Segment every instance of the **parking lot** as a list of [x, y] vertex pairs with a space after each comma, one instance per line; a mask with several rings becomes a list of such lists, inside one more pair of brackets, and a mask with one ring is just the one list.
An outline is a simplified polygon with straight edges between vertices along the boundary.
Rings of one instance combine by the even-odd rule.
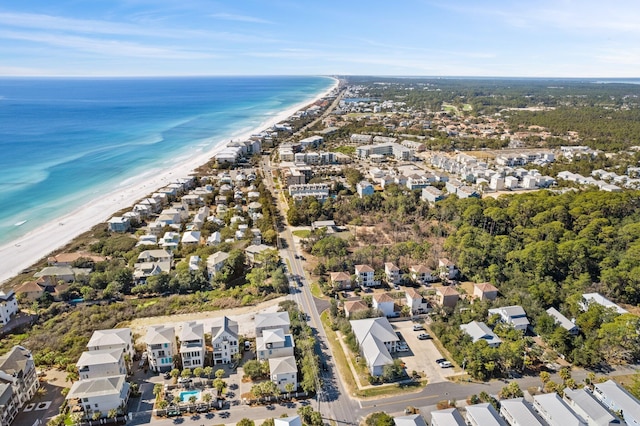
[[437, 383], [447, 381], [446, 377], [454, 373], [453, 368], [442, 368], [435, 363], [436, 359], [443, 358], [431, 339], [427, 340], [419, 340], [417, 335], [428, 332], [424, 331], [413, 331], [414, 325], [419, 324], [409, 320], [404, 321], [395, 321], [391, 323], [395, 330], [400, 333], [401, 338], [406, 341], [409, 347], [409, 351], [395, 353], [393, 358], [400, 358], [406, 363], [406, 370], [408, 374], [415, 370], [422, 376], [425, 374], [430, 383]]

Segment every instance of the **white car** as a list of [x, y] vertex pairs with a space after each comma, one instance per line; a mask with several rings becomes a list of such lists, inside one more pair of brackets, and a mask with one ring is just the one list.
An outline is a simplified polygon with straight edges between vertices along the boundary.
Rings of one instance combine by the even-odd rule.
[[425, 330], [425, 327], [423, 325], [419, 324], [418, 325], [414, 325], [413, 327], [413, 331], [420, 331]]
[[452, 363], [450, 361], [446, 361], [439, 363], [439, 365], [442, 368], [449, 368], [453, 367]]

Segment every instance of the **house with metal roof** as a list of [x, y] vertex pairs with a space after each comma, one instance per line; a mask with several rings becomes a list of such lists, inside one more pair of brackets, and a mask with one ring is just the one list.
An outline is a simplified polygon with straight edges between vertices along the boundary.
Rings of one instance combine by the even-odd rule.
[[528, 319], [524, 310], [521, 306], [513, 305], [514, 306], [509, 306], [491, 309], [488, 310], [489, 315], [499, 315], [502, 321], [513, 326], [516, 329], [525, 331], [530, 324]]
[[119, 375], [126, 375], [127, 371], [124, 356], [124, 352], [118, 348], [113, 349], [107, 349], [91, 351], [86, 351], [82, 353], [76, 365], [80, 379], [90, 379], [102, 377], [107, 377]]
[[395, 352], [396, 348], [396, 343], [400, 340], [393, 329], [386, 317], [380, 317], [358, 320], [354, 320], [350, 321], [351, 326], [362, 353], [372, 376], [378, 376], [382, 375], [384, 366], [393, 362], [391, 352]]
[[106, 418], [110, 410], [115, 409], [122, 413], [126, 407], [129, 395], [130, 385], [126, 382], [124, 374], [116, 376], [97, 378], [93, 379], [77, 380], [72, 386], [66, 397], [73, 413], [75, 406], [80, 408], [88, 418], [92, 418], [97, 412], [99, 417]]
[[494, 348], [499, 346], [502, 341], [484, 322], [472, 321], [471, 323], [459, 325], [461, 329], [472, 338], [472, 342], [474, 343], [482, 339], [486, 340], [489, 346]]
[[554, 319], [556, 324], [562, 327], [568, 331], [572, 335], [577, 335], [579, 332], [579, 327], [553, 307], [550, 308], [545, 311]]
[[591, 392], [584, 388], [574, 390], [567, 387], [563, 393], [563, 399], [571, 408], [575, 412], [585, 420], [589, 426], [611, 426], [624, 424], [620, 420], [610, 412], [607, 409]]
[[470, 426], [507, 426], [504, 420], [500, 417], [498, 413], [492, 405], [488, 403], [479, 404], [467, 406], [466, 411], [466, 419]]
[[535, 409], [544, 420], [551, 426], [587, 426], [587, 423], [570, 408], [565, 401], [563, 401], [557, 393], [549, 393], [547, 394], [535, 395], [533, 404]]
[[466, 426], [466, 422], [460, 413], [456, 408], [449, 408], [447, 409], [439, 410], [431, 412], [431, 421], [430, 426]]
[[115, 329], [96, 330], [92, 335], [87, 345], [88, 350], [92, 351], [108, 349], [119, 349], [133, 358], [134, 352], [132, 332], [130, 328], [119, 328]]
[[177, 346], [175, 336], [175, 329], [173, 326], [159, 325], [148, 326], [144, 341], [148, 358], [149, 366], [153, 372], [166, 372], [172, 370], [175, 366], [174, 359], [177, 352]]
[[636, 426], [640, 425], [640, 401], [634, 397], [625, 389], [617, 383], [612, 380], [605, 381], [607, 382], [595, 384], [593, 392], [594, 396], [610, 410], [621, 414], [627, 424]]
[[507, 422], [511, 426], [547, 426], [535, 412], [529, 403], [522, 398], [513, 398], [513, 399], [500, 400], [500, 414]]
[[423, 417], [419, 414], [410, 415], [394, 417], [394, 422], [395, 426], [427, 426], [425, 421]]
[[293, 391], [297, 390], [298, 385], [297, 380], [297, 364], [294, 356], [287, 356], [283, 357], [269, 358], [269, 365], [271, 381], [275, 384], [281, 392], [287, 392], [287, 384], [293, 384]]

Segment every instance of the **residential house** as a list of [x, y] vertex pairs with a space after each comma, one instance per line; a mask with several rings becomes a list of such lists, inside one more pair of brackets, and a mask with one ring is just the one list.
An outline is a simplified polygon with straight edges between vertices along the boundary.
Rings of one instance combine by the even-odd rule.
[[356, 188], [358, 195], [362, 198], [366, 196], [373, 195], [375, 191], [373, 186], [370, 182], [366, 181], [362, 181], [358, 183], [357, 182]]
[[409, 287], [405, 292], [407, 306], [411, 309], [411, 315], [417, 315], [422, 314], [430, 312], [432, 308], [427, 299], [425, 298], [414, 289]]
[[274, 426], [303, 426], [301, 420], [299, 416], [289, 416], [291, 417], [286, 417], [274, 418]]
[[44, 268], [38, 272], [34, 274], [34, 277], [39, 278], [44, 278], [49, 277], [53, 283], [57, 283], [58, 281], [62, 281], [66, 283], [72, 283], [75, 279], [76, 273], [79, 273], [81, 271], [86, 271], [87, 275], [91, 271], [90, 269], [86, 269], [81, 270], [67, 266], [49, 266]]
[[199, 367], [204, 367], [205, 354], [206, 350], [204, 336], [204, 327], [202, 323], [198, 323], [194, 321], [183, 323], [179, 336], [180, 346], [179, 350], [181, 355], [182, 363], [182, 367], [192, 369]]
[[256, 337], [256, 351], [258, 360], [263, 361], [275, 357], [293, 356], [295, 345], [292, 334], [286, 334], [280, 327], [275, 329], [271, 329], [263, 330], [261, 335]]
[[501, 344], [501, 339], [483, 322], [473, 321], [466, 324], [459, 325], [461, 329], [472, 338], [472, 342], [474, 343], [482, 339], [486, 340], [489, 346], [489, 347], [496, 348]]
[[260, 265], [263, 261], [261, 256], [265, 251], [270, 250], [275, 250], [274, 247], [262, 244], [258, 245], [250, 245], [245, 248], [245, 253], [247, 260], [250, 265]]
[[12, 316], [16, 314], [19, 310], [18, 307], [17, 299], [13, 290], [9, 290], [8, 292], [2, 291], [0, 289], [0, 327], [4, 326], [11, 320]]
[[398, 315], [394, 311], [394, 300], [389, 294], [385, 293], [378, 293], [373, 295], [372, 302], [372, 307], [380, 311], [384, 316], [389, 317], [393, 317]]
[[598, 293], [588, 293], [582, 295], [582, 300], [580, 303], [581, 308], [586, 311], [591, 303], [595, 303], [600, 305], [606, 308], [614, 309], [617, 313], [621, 314], [628, 313], [628, 311], [616, 304], [606, 298]]
[[459, 299], [460, 294], [453, 287], [447, 286], [442, 286], [435, 288], [437, 302], [440, 306], [447, 307], [455, 307]]
[[524, 310], [521, 306], [513, 305], [515, 306], [508, 306], [499, 308], [489, 309], [489, 315], [499, 315], [502, 321], [513, 326], [515, 329], [520, 330], [526, 331], [530, 324], [528, 319]]
[[480, 300], [495, 300], [498, 295], [498, 289], [490, 283], [486, 282], [484, 283], [478, 283], [474, 284], [473, 297]]
[[53, 266], [72, 266], [74, 262], [82, 259], [91, 261], [95, 263], [104, 261], [107, 259], [103, 256], [100, 256], [93, 254], [85, 252], [67, 252], [63, 253], [60, 253], [56, 255], [53, 255], [47, 258], [48, 265]]
[[134, 278], [139, 282], [143, 282], [150, 276], [158, 275], [163, 272], [169, 272], [171, 269], [173, 258], [173, 254], [167, 250], [161, 249], [154, 250], [146, 250], [140, 253], [134, 267]]
[[108, 229], [110, 232], [123, 233], [128, 232], [131, 227], [130, 219], [127, 217], [116, 217], [114, 216], [108, 220], [107, 225], [108, 223]]
[[466, 407], [466, 418], [469, 425], [474, 426], [507, 426], [507, 425], [490, 403], [482, 403], [480, 404], [470, 405]]
[[278, 389], [283, 393], [288, 392], [287, 385], [292, 384], [293, 386], [291, 391], [296, 391], [298, 386], [297, 379], [297, 368], [295, 356], [286, 356], [284, 357], [269, 358], [270, 377], [272, 382], [277, 385]]
[[108, 349], [89, 351], [83, 352], [76, 365], [80, 379], [90, 379], [102, 377], [107, 377], [127, 374], [127, 368], [125, 363], [124, 354], [120, 348]]
[[425, 421], [423, 417], [419, 414], [410, 415], [394, 417], [394, 426], [427, 426]]
[[423, 188], [421, 192], [421, 199], [430, 203], [433, 204], [444, 199], [444, 195], [443, 191], [433, 186], [428, 186]]
[[355, 265], [356, 282], [359, 286], [364, 287], [372, 287], [380, 284], [374, 280], [374, 276], [375, 270], [369, 265]]
[[109, 349], [119, 349], [126, 355], [128, 354], [132, 359], [135, 351], [133, 345], [133, 340], [131, 328], [119, 328], [117, 329], [96, 330], [92, 335], [87, 345], [88, 351], [93, 351]]
[[213, 364], [229, 363], [232, 362], [234, 355], [239, 354], [238, 323], [225, 316], [220, 318], [215, 318], [212, 323], [211, 334], [211, 342], [213, 350]]
[[117, 410], [121, 413], [124, 413], [129, 396], [130, 386], [126, 381], [124, 374], [119, 376], [105, 377], [91, 379], [79, 380], [73, 383], [66, 397], [72, 412], [74, 411], [74, 407], [79, 406], [90, 420], [97, 412], [99, 417], [106, 417], [111, 410]]
[[570, 335], [575, 335], [579, 334], [579, 327], [553, 307], [550, 308], [545, 311], [554, 319], [556, 324], [562, 327], [568, 331]]
[[594, 385], [593, 395], [611, 411], [618, 413], [622, 416], [627, 425], [632, 426], [636, 426], [640, 425], [640, 401], [634, 397], [625, 389], [613, 380], [609, 380], [603, 383], [598, 383]]
[[570, 408], [567, 404], [556, 392], [538, 395], [533, 396], [533, 404], [535, 409], [549, 426], [587, 426], [587, 423]]
[[[20, 297], [27, 301], [32, 302], [36, 300], [41, 297], [48, 287], [52, 290], [54, 286], [50, 284], [49, 280], [41, 278], [37, 280], [25, 282], [18, 286], [15, 291], [17, 295], [20, 295]], [[4, 310], [0, 301], [0, 324], [6, 324], [6, 314], [3, 314]]]
[[360, 299], [356, 300], [352, 300], [346, 301], [344, 303], [345, 317], [348, 318], [356, 312], [362, 311], [366, 311], [370, 308], [367, 304]]
[[409, 269], [410, 275], [412, 280], [420, 284], [427, 285], [432, 282], [436, 281], [437, 277], [436, 277], [431, 269], [423, 265], [412, 265]]
[[31, 352], [22, 346], [14, 346], [9, 351], [0, 357], [0, 424], [5, 425], [9, 425], [15, 418], [19, 411], [35, 394], [39, 386], [34, 361]]
[[466, 426], [466, 422], [460, 413], [456, 408], [447, 408], [449, 409], [437, 410], [431, 412], [431, 421], [430, 426]]
[[330, 272], [330, 281], [334, 289], [340, 290], [351, 289], [351, 277], [348, 273], [344, 272]]
[[221, 243], [221, 234], [219, 231], [215, 231], [207, 238], [206, 243], [209, 246], [213, 246]]
[[500, 414], [507, 422], [511, 426], [545, 426], [545, 424], [535, 412], [528, 402], [523, 399], [525, 398], [515, 398], [511, 399], [500, 400]]
[[222, 270], [226, 263], [226, 262], [230, 255], [225, 252], [218, 251], [207, 258], [207, 269], [209, 280], [212, 280], [216, 273]]
[[354, 320], [350, 321], [351, 326], [362, 353], [372, 376], [378, 376], [382, 375], [384, 366], [393, 362], [390, 352], [395, 352], [397, 343], [399, 339], [386, 317], [380, 317], [358, 320]]
[[563, 391], [563, 399], [572, 410], [587, 422], [588, 426], [608, 426], [621, 425], [622, 421], [608, 411], [606, 407], [599, 402], [592, 393], [585, 388], [574, 390], [568, 387]]
[[161, 325], [148, 326], [144, 341], [148, 358], [149, 366], [152, 371], [159, 372], [164, 372], [171, 371], [175, 366], [175, 355], [178, 353], [175, 335], [175, 329], [173, 326]]
[[263, 331], [277, 329], [282, 329], [286, 335], [290, 332], [290, 321], [288, 312], [277, 312], [273, 313], [259, 313], [254, 316], [255, 326], [255, 330], [256, 336], [262, 336]]
[[388, 262], [384, 264], [385, 268], [385, 273], [387, 281], [390, 284], [399, 284], [401, 280], [401, 276], [400, 269], [393, 263]]
[[439, 274], [442, 279], [453, 280], [457, 278], [459, 272], [454, 263], [449, 260], [450, 259], [444, 258], [438, 259], [438, 266]]
[[182, 237], [181, 242], [184, 245], [191, 246], [195, 246], [199, 245], [200, 241], [201, 233], [200, 231], [186, 231], [188, 232], [184, 232]]
[[299, 201], [306, 197], [312, 197], [316, 198], [319, 202], [324, 202], [329, 196], [330, 189], [328, 184], [324, 183], [316, 183], [312, 184], [300, 184], [290, 185], [288, 189], [289, 194], [295, 201]]

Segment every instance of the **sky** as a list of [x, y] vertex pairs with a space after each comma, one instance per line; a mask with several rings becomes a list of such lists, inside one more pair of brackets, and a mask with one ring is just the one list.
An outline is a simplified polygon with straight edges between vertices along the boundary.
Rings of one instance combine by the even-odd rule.
[[0, 76], [163, 76], [186, 75], [361, 75], [551, 77], [640, 77], [640, 0], [618, 0], [611, 2], [587, 0], [320, 0], [22, 0], [0, 2]]

